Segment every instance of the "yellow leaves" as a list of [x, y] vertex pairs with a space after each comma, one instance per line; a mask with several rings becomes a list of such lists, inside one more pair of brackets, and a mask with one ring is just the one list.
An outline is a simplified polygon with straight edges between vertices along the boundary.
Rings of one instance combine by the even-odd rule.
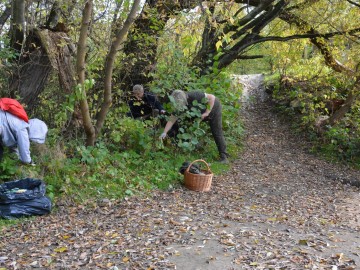
[[63, 253], [68, 251], [68, 248], [66, 247], [58, 247], [60, 248], [56, 248], [54, 251], [58, 253]]
[[225, 46], [224, 44], [225, 47], [226, 45], [231, 43], [233, 41], [232, 36], [232, 35], [236, 32], [232, 31], [228, 33], [227, 33], [222, 37], [220, 37], [218, 41], [217, 41], [215, 45], [217, 50], [223, 46], [223, 44], [224, 42]]
[[230, 21], [231, 25], [234, 25], [235, 21], [233, 17], [230, 16], [229, 19], [229, 23]]
[[216, 49], [219, 50], [220, 46], [221, 48], [222, 42], [220, 39], [217, 43], [216, 41]]
[[106, 233], [105, 231], [105, 236], [111, 238], [115, 238], [119, 236], [119, 234], [117, 233], [115, 233], [108, 231]]
[[301, 241], [300, 239], [298, 243], [301, 245], [307, 245], [308, 241], [304, 239], [301, 239]]
[[232, 239], [225, 239], [221, 240], [221, 243], [228, 246], [235, 246], [236, 245], [233, 241]]
[[129, 262], [130, 258], [126, 256], [122, 258], [122, 261], [125, 263]]

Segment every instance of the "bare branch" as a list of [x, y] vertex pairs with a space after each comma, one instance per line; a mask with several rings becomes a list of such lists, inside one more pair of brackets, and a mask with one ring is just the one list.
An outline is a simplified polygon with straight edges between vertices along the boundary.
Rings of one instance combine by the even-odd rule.
[[345, 35], [350, 34], [348, 35], [353, 35], [360, 32], [360, 28], [356, 28], [348, 31], [339, 31], [328, 33], [312, 33], [300, 34], [288, 36], [281, 37], [277, 36], [268, 36], [259, 38], [256, 43], [260, 42], [269, 41], [282, 41], [282, 42], [291, 40], [300, 39], [307, 39], [320, 37], [323, 38], [328, 39], [335, 36], [341, 35]]
[[357, 3], [353, 1], [349, 0], [346, 1], [349, 2], [351, 4], [360, 8], [360, 4]]
[[2, 29], [3, 27], [6, 22], [10, 16], [11, 14], [11, 6], [6, 6], [6, 7], [3, 13], [1, 14], [0, 19], [0, 35], [2, 31]]
[[[330, 50], [325, 38], [321, 38], [323, 36], [306, 22], [294, 14], [285, 11], [281, 13], [279, 18], [285, 21], [290, 24], [295, 24], [300, 30], [305, 30], [307, 34], [314, 35], [314, 37], [310, 37], [310, 41], [319, 49], [325, 60], [325, 63], [335, 71], [349, 74], [353, 75], [354, 71], [345, 66], [338, 61], [333, 55]], [[359, 32], [358, 28], [351, 31]]]

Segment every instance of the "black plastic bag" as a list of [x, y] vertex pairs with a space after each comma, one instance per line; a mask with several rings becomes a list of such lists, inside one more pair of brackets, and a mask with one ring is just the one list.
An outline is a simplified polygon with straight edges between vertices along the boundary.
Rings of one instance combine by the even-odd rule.
[[0, 217], [7, 219], [9, 219], [29, 216], [36, 215], [42, 215], [50, 213], [52, 205], [50, 199], [45, 196], [46, 188], [45, 183], [38, 179], [27, 178], [25, 179], [17, 180], [4, 183], [0, 185]]
[[[199, 166], [195, 164], [194, 164], [190, 167], [189, 172], [190, 172], [194, 174], [201, 174], [201, 171]], [[187, 168], [188, 168], [191, 163], [192, 162], [185, 161], [180, 168], [179, 171], [182, 174], [184, 174]]]

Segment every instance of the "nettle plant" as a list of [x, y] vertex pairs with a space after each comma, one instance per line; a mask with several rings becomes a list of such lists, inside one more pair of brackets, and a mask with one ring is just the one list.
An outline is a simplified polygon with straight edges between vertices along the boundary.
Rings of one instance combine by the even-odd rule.
[[178, 119], [177, 121], [179, 125], [179, 132], [177, 135], [177, 146], [186, 151], [192, 151], [196, 149], [200, 142], [205, 136], [206, 132], [200, 125], [201, 121], [201, 111], [206, 109], [207, 101], [205, 97], [200, 103], [195, 100], [192, 105], [191, 109], [187, 109], [186, 107], [181, 108], [180, 109], [171, 95], [169, 98], [173, 108], [178, 108], [172, 112], [175, 114]]

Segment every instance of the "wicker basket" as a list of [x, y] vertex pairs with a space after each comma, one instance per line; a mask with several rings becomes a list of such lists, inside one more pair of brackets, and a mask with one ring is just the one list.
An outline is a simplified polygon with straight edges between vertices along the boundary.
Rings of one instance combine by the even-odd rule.
[[[213, 176], [213, 174], [210, 169], [208, 164], [203, 160], [199, 159], [192, 162], [188, 167], [184, 173], [184, 177], [185, 187], [186, 187], [191, 190], [198, 191], [208, 191], [210, 190]], [[198, 174], [194, 174], [190, 172], [189, 171], [191, 167], [195, 162], [202, 162], [206, 164], [207, 168], [207, 170], [201, 170], [201, 172], [205, 174], [204, 175]]]

